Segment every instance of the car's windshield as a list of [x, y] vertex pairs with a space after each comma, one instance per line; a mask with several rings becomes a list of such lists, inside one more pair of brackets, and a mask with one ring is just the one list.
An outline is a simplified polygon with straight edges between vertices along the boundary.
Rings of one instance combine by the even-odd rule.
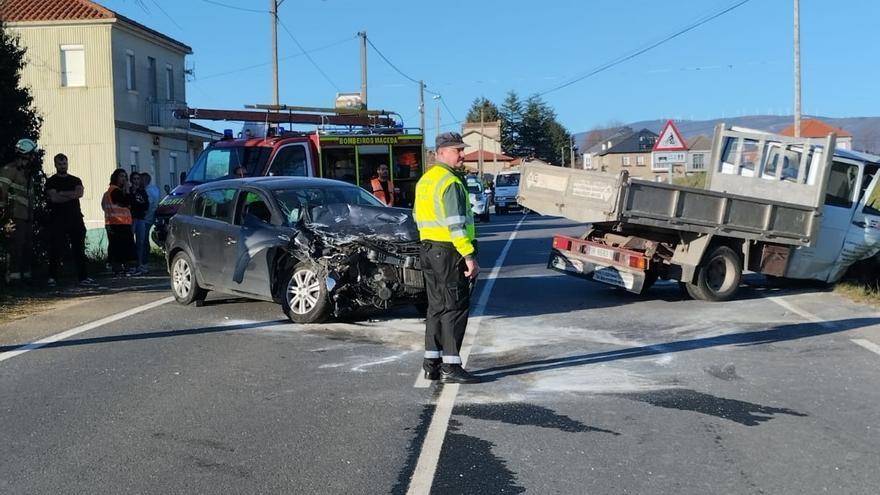
[[276, 190], [274, 194], [288, 226], [294, 226], [301, 218], [304, 211], [319, 206], [324, 206], [336, 204], [348, 204], [385, 207], [385, 205], [371, 194], [363, 189], [352, 186], [325, 186], [321, 187], [305, 187], [287, 190]]
[[520, 174], [503, 174], [497, 176], [496, 181], [496, 187], [515, 186], [519, 186]]
[[258, 175], [262, 175], [262, 169], [268, 157], [270, 148], [258, 147], [231, 146], [225, 147], [208, 148], [201, 154], [192, 168], [186, 176], [186, 181], [203, 183], [221, 179]]
[[480, 194], [482, 191], [482, 187], [480, 183], [475, 181], [468, 181], [467, 183], [467, 187], [469, 192], [475, 194]]

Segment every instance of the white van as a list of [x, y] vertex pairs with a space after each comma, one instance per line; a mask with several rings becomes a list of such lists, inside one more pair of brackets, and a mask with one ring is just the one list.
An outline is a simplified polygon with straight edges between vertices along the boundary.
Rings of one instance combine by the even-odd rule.
[[498, 216], [504, 214], [511, 210], [522, 210], [522, 206], [517, 201], [520, 179], [520, 174], [519, 170], [500, 171], [495, 178], [495, 196], [494, 200], [495, 206], [495, 212]]

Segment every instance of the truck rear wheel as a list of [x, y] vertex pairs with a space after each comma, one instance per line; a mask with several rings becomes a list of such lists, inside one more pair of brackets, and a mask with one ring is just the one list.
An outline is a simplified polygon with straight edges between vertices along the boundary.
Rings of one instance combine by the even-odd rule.
[[690, 296], [695, 299], [709, 301], [725, 301], [733, 298], [739, 287], [742, 275], [742, 262], [738, 254], [728, 246], [718, 246], [707, 256], [704, 263], [699, 267], [696, 283], [686, 283], [686, 289]]

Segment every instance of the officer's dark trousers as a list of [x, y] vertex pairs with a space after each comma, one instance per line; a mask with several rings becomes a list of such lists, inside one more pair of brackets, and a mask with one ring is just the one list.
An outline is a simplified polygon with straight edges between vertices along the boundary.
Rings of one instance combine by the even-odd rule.
[[59, 279], [59, 266], [67, 250], [71, 249], [72, 259], [76, 266], [78, 281], [87, 278], [87, 260], [85, 254], [85, 245], [86, 229], [81, 218], [66, 219], [58, 218], [53, 220], [50, 226], [49, 269], [49, 277]]
[[428, 308], [426, 318], [425, 357], [429, 359], [441, 358], [445, 364], [461, 364], [461, 359], [459, 354], [467, 324], [470, 300], [469, 280], [464, 276], [466, 266], [463, 258], [455, 249], [452, 244], [430, 241], [423, 241], [421, 246], [420, 261], [424, 276], [428, 300]]

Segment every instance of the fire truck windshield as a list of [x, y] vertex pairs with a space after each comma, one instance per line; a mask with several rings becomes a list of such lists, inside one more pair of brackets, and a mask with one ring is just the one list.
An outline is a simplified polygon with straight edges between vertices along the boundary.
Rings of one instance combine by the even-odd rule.
[[227, 146], [229, 147], [210, 147], [203, 151], [186, 177], [186, 181], [201, 183], [230, 178], [262, 175], [262, 171], [272, 148], [264, 147]]

